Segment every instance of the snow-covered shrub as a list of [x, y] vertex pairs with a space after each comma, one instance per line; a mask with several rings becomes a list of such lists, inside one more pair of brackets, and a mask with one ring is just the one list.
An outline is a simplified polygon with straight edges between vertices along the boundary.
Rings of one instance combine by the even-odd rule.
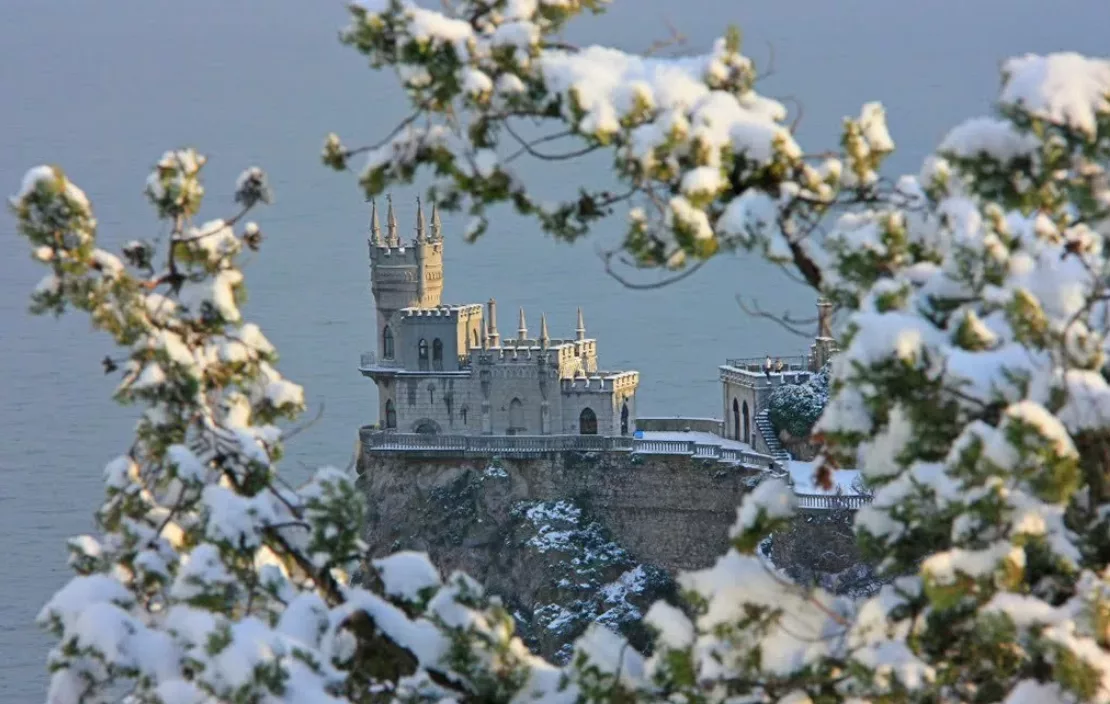
[[785, 431], [794, 438], [807, 438], [819, 418], [828, 400], [828, 366], [801, 384], [784, 384], [776, 388], [769, 397], [767, 404], [769, 419], [777, 431]]

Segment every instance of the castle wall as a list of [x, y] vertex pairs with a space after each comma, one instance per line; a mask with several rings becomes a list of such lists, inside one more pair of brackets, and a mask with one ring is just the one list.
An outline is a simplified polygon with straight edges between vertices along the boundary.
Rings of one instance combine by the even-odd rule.
[[541, 369], [536, 356], [531, 359], [521, 355], [516, 362], [498, 364], [491, 367], [490, 409], [492, 434], [522, 434], [537, 435], [544, 434], [541, 425], [541, 400], [540, 381], [541, 373], [548, 378], [548, 384], [554, 384], [553, 375], [549, 369]]
[[[406, 369], [415, 370], [459, 371], [459, 350], [458, 346], [460, 321], [456, 315], [406, 315], [402, 314], [393, 318], [399, 322], [400, 334], [395, 355]], [[434, 348], [437, 339], [443, 347], [439, 368], [435, 367]], [[427, 359], [422, 364], [419, 358], [419, 340], [424, 340], [427, 345]]]
[[478, 434], [480, 430], [480, 396], [474, 380], [466, 376], [403, 376], [392, 382], [397, 412], [397, 429], [401, 432], [417, 432], [420, 424], [430, 422], [438, 434]]
[[643, 455], [635, 462], [628, 453], [557, 453], [532, 459], [501, 459], [500, 472], [486, 473], [491, 460], [476, 458], [447, 459], [362, 451], [359, 461], [360, 481], [370, 507], [366, 538], [375, 557], [400, 549], [426, 550], [442, 570], [464, 569], [484, 583], [497, 572], [498, 556], [513, 548], [505, 544], [503, 534], [513, 508], [523, 501], [573, 500], [589, 512], [637, 559], [672, 571], [708, 567], [727, 549], [729, 528], [735, 523], [737, 505], [758, 476], [746, 470], [715, 465], [714, 471], [706, 471], [702, 461], [688, 457]]
[[619, 435], [619, 418], [614, 418], [614, 393], [611, 389], [604, 391], [598, 390], [599, 380], [592, 380], [593, 388], [585, 388], [585, 379], [578, 379], [570, 391], [565, 385], [561, 393], [562, 401], [562, 434], [579, 434], [581, 414], [587, 407], [595, 413], [599, 435]]

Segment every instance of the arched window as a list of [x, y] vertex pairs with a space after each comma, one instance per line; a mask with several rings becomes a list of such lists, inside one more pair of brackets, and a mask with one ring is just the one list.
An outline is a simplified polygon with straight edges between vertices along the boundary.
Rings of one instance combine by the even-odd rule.
[[747, 402], [745, 400], [742, 409], [743, 442], [751, 444], [750, 417], [749, 410]]
[[464, 425], [467, 425], [467, 420], [468, 410], [467, 406], [463, 406], [460, 410], [461, 418]]
[[382, 339], [382, 355], [384, 359], [394, 359], [394, 337], [390, 327], [386, 325], [383, 330]]
[[432, 346], [432, 366], [434, 370], [442, 371], [443, 367], [443, 344], [439, 338], [434, 338]]
[[629, 431], [629, 411], [627, 401], [622, 404], [621, 417], [621, 435], [627, 435]]
[[512, 435], [523, 433], [526, 429], [524, 425], [523, 405], [519, 398], [513, 398], [509, 407], [509, 426], [507, 434]]
[[479, 336], [477, 330], [471, 330], [471, 346], [475, 348], [479, 347]]
[[579, 420], [580, 432], [581, 435], [597, 435], [598, 431], [597, 420], [596, 414], [588, 406], [580, 414]]
[[418, 363], [419, 369], [424, 371], [428, 370], [429, 365], [428, 344], [425, 339], [421, 338], [418, 343]]
[[740, 408], [738, 400], [734, 398], [732, 405], [732, 409], [733, 429], [732, 438], [739, 441], [742, 440]]
[[395, 429], [397, 426], [397, 420], [396, 411], [392, 400], [387, 400], [385, 406], [385, 425], [386, 429]]
[[418, 423], [414, 429], [414, 432], [418, 434], [423, 434], [434, 435], [438, 434], [438, 427], [432, 420], [423, 420]]

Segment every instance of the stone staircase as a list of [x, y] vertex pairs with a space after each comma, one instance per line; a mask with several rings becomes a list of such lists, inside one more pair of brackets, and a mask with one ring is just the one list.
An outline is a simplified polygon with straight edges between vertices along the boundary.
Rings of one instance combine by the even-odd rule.
[[769, 413], [768, 409], [764, 409], [757, 414], [755, 418], [755, 424], [762, 437], [764, 442], [768, 448], [769, 452], [776, 462], [784, 467], [792, 458], [791, 456], [782, 445], [769, 418]]

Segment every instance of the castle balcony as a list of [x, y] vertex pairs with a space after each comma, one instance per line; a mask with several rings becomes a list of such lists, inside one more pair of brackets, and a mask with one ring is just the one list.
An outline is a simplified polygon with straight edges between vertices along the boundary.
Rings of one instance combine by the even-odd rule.
[[378, 358], [373, 352], [365, 352], [360, 355], [359, 371], [364, 376], [376, 379], [380, 378], [402, 376], [413, 376], [417, 377], [428, 376], [442, 377], [447, 376], [469, 376], [471, 372], [469, 368], [456, 371], [445, 371], [436, 369], [414, 370], [404, 368], [399, 360]]
[[[798, 355], [796, 356], [772, 358], [772, 367], [769, 374], [766, 369], [766, 357], [729, 359], [720, 368], [720, 377], [722, 381], [731, 382], [745, 387], [763, 388], [788, 384], [803, 384], [812, 376], [810, 355]], [[777, 361], [784, 363], [780, 371], [777, 367]]]

